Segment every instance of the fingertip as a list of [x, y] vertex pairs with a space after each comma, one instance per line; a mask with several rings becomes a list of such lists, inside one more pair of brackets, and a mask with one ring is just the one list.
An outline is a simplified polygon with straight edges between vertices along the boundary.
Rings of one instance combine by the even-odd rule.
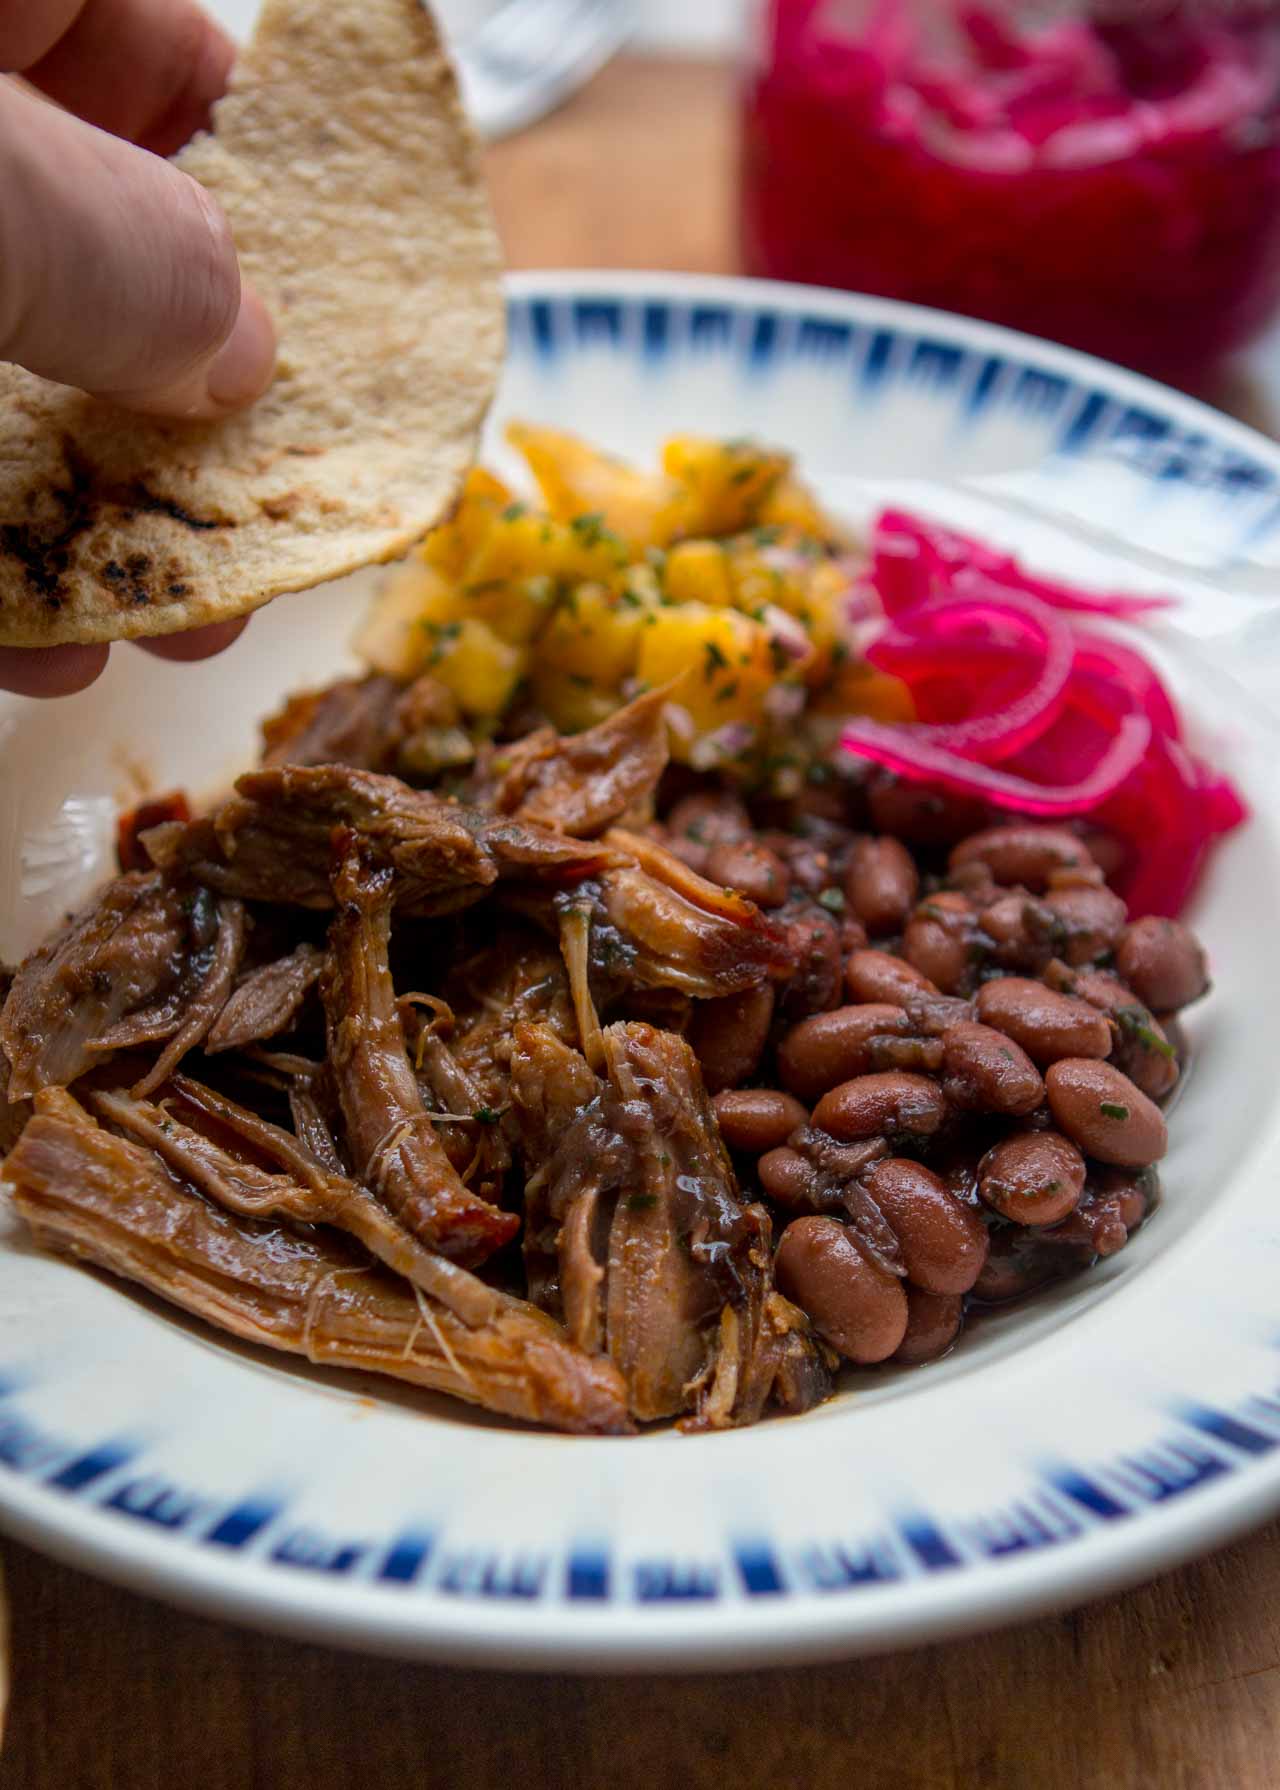
[[239, 311], [231, 332], [208, 368], [206, 384], [208, 399], [217, 413], [245, 408], [261, 396], [272, 382], [276, 367], [277, 341], [274, 323], [263, 301], [252, 287], [242, 281]]
[[247, 626], [248, 617], [238, 617], [230, 620], [178, 633], [142, 640], [135, 643], [154, 657], [172, 663], [192, 663], [214, 656], [233, 644]]
[[106, 666], [110, 648], [107, 644], [61, 646], [46, 648], [16, 648], [0, 647], [0, 688], [22, 696], [45, 699], [70, 696], [86, 688], [98, 678]]
[[175, 387], [154, 391], [110, 395], [114, 403], [139, 413], [194, 421], [215, 420], [248, 407], [266, 391], [274, 378], [277, 344], [275, 326], [260, 296], [250, 287], [242, 283], [238, 313], [229, 335], [205, 367]]

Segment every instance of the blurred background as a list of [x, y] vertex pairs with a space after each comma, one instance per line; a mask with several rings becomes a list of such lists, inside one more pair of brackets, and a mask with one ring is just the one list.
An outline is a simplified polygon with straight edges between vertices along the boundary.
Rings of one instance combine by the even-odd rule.
[[[472, 115], [486, 140], [491, 191], [510, 267], [643, 267], [752, 274], [874, 293], [966, 313], [1079, 347], [1210, 398], [1274, 433], [1280, 421], [1280, 8], [1266, 0], [436, 0]], [[213, 10], [238, 37], [250, 32], [258, 0], [210, 0]]]

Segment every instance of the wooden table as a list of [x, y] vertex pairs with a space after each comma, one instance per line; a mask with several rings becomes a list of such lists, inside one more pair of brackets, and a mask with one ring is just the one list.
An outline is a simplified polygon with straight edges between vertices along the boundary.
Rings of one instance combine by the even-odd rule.
[[[18, 1546], [7, 1548], [15, 1665], [9, 1736], [0, 1769], [4, 1790], [298, 1790], [478, 1790], [513, 1785], [539, 1790], [772, 1786], [770, 1790], [1066, 1790], [1273, 1790], [1280, 1777], [1280, 1529], [1275, 1528], [1128, 1596], [990, 1637], [837, 1667], [693, 1679], [588, 1680], [457, 1672], [341, 1656], [177, 1614], [45, 1562]], [[490, 153], [495, 199], [512, 266], [623, 265], [732, 270], [732, 86], [721, 67], [626, 59], [553, 120]]]

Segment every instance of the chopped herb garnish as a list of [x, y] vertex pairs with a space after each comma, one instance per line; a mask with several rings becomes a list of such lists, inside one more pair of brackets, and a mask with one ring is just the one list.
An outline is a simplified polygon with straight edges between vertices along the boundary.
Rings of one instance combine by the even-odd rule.
[[572, 519], [570, 523], [571, 529], [585, 547], [592, 548], [606, 544], [617, 550], [621, 549], [621, 541], [605, 525], [603, 512], [590, 512]]
[[848, 659], [850, 651], [848, 643], [843, 641], [836, 641], [831, 648], [831, 661], [833, 666], [840, 666]]
[[655, 1208], [658, 1203], [657, 1196], [652, 1194], [630, 1194], [626, 1203], [630, 1211], [643, 1211]]
[[570, 672], [568, 676], [570, 683], [581, 689], [592, 689], [594, 680], [589, 675], [580, 673]]
[[744, 484], [753, 477], [755, 470], [753, 466], [748, 465], [737, 469], [730, 475], [730, 484], [736, 486]]
[[473, 1117], [482, 1125], [491, 1126], [497, 1124], [502, 1116], [500, 1111], [487, 1106], [481, 1106], [474, 1111]]
[[1111, 1102], [1101, 1102], [1099, 1108], [1100, 1113], [1109, 1119], [1120, 1121], [1126, 1121], [1130, 1115], [1129, 1108], [1122, 1104]]
[[717, 672], [728, 669], [729, 660], [717, 642], [713, 640], [706, 640], [704, 644], [705, 661], [703, 673], [705, 681], [711, 681]]
[[1154, 1029], [1150, 1017], [1143, 1008], [1136, 1007], [1118, 1009], [1115, 1016], [1120, 1027], [1145, 1048], [1156, 1052], [1170, 1061], [1176, 1060], [1176, 1053], [1172, 1045]]
[[728, 702], [738, 695], [740, 687], [739, 681], [735, 679], [724, 685], [717, 691], [715, 701], [720, 702]]
[[806, 779], [809, 784], [816, 787], [826, 786], [834, 781], [835, 775], [834, 767], [824, 761], [815, 761], [808, 766], [806, 772]]
[[752, 539], [757, 546], [766, 547], [777, 544], [782, 538], [783, 530], [775, 525], [762, 525], [753, 530]]
[[470, 597], [474, 597], [505, 589], [507, 585], [507, 580], [502, 578], [496, 578], [468, 584], [463, 587], [463, 595]]
[[1054, 1180], [1046, 1185], [1041, 1191], [1044, 1196], [1051, 1196], [1061, 1190], [1062, 1183], [1058, 1180]]
[[527, 512], [527, 506], [524, 502], [512, 501], [501, 513], [501, 520], [505, 522], [513, 522], [522, 518]]
[[630, 607], [638, 608], [643, 606], [643, 599], [629, 587], [624, 587], [620, 594], [621, 602]]
[[771, 636], [769, 642], [769, 650], [774, 672], [779, 674], [786, 670], [791, 663], [792, 656], [787, 648], [776, 636]]
[[839, 888], [832, 887], [822, 890], [817, 898], [820, 905], [833, 913], [844, 913], [846, 906], [846, 898], [844, 894]]

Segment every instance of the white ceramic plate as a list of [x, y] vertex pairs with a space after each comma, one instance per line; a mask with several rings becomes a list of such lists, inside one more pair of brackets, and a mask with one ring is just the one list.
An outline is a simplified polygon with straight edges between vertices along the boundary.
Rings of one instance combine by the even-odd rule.
[[[1280, 451], [1213, 412], [1088, 359], [940, 314], [792, 288], [656, 276], [548, 275], [512, 282], [512, 353], [493, 434], [512, 413], [575, 427], [623, 454], [646, 455], [674, 428], [761, 435], [793, 448], [828, 504], [855, 520], [892, 496], [970, 525], [1063, 574], [1180, 591], [1186, 605], [1158, 640], [1202, 736], [1247, 790], [1257, 816], [1218, 856], [1194, 916], [1212, 948], [1217, 988], [1192, 1021], [1197, 1065], [1175, 1114], [1164, 1207], [1131, 1247], [1103, 1267], [973, 1331], [949, 1359], [928, 1369], [867, 1374], [811, 1416], [718, 1436], [605, 1441], [523, 1433], [434, 1400], [316, 1371], [220, 1339], [155, 1304], [31, 1249], [9, 1217], [0, 1236], [0, 1521], [48, 1551], [144, 1590], [311, 1637], [458, 1662], [667, 1668], [802, 1660], [936, 1637], [1087, 1598], [1205, 1549], [1280, 1507], [1280, 1341], [1275, 897], [1280, 841], [1275, 734], [1266, 712], [1231, 682], [1232, 670], [1265, 683], [1280, 540]], [[289, 690], [338, 673], [369, 582], [357, 580], [275, 604], [228, 656], [202, 667], [172, 668], [122, 649], [95, 690], [57, 706], [8, 701], [0, 712], [6, 787], [0, 819], [0, 954], [24, 951], [109, 869], [112, 816], [149, 785], [213, 793], [253, 752], [256, 722]]]

